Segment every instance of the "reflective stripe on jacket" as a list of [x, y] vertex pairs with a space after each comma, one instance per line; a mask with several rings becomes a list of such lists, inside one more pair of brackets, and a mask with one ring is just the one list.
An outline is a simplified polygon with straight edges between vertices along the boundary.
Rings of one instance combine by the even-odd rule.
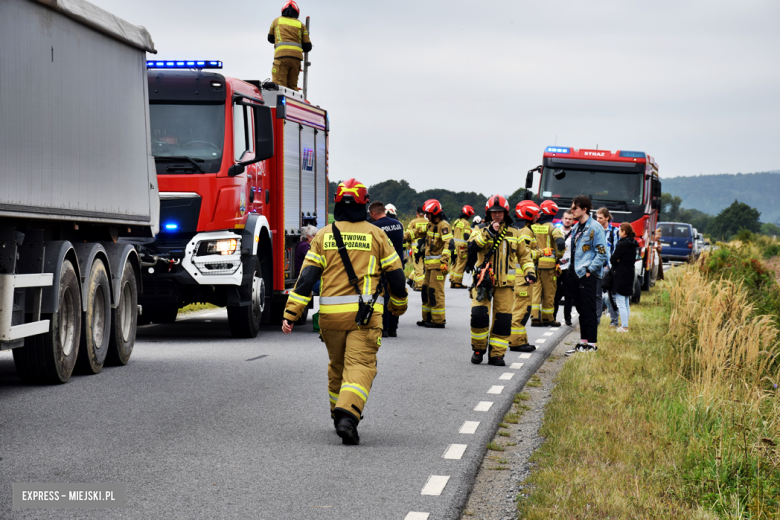
[[[498, 231], [498, 235], [507, 230], [503, 240], [498, 244], [495, 252], [490, 259], [495, 277], [495, 287], [514, 286], [517, 278], [524, 279], [527, 274], [535, 272], [533, 260], [529, 251], [525, 246], [525, 242], [519, 239], [519, 230], [514, 227], [507, 228], [506, 224], [502, 224]], [[494, 235], [491, 235], [491, 229], [487, 226], [473, 231], [474, 241], [479, 248], [476, 266], [481, 266], [494, 245]], [[518, 265], [521, 272], [517, 273]]]
[[303, 60], [303, 43], [310, 43], [309, 35], [308, 31], [303, 23], [296, 19], [282, 16], [274, 20], [271, 25], [268, 36], [273, 35], [275, 42], [275, 47], [274, 58], [291, 57]]

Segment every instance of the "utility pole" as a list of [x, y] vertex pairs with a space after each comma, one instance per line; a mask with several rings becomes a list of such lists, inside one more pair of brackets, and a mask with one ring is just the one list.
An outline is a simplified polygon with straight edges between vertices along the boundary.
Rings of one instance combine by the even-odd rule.
[[[305, 100], [308, 99], [307, 93], [308, 91], [308, 71], [311, 64], [308, 60], [308, 52], [305, 52], [304, 55], [303, 66], [304, 64], [303, 77], [303, 96]], [[310, 24], [310, 17], [307, 15], [305, 24], [307, 32], [309, 32]]]

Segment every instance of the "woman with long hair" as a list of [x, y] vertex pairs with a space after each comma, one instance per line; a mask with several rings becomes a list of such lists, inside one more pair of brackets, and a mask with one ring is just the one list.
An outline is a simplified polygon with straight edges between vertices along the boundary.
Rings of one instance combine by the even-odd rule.
[[628, 332], [629, 316], [629, 299], [634, 291], [635, 267], [636, 256], [639, 245], [635, 239], [635, 233], [630, 223], [625, 222], [620, 225], [619, 232], [620, 238], [610, 259], [612, 265], [613, 277], [612, 289], [620, 317], [621, 327], [616, 330], [619, 332]]

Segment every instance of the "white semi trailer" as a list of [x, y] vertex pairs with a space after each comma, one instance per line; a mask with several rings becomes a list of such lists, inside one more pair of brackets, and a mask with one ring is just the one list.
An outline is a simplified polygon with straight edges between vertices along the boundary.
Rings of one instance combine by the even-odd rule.
[[12, 349], [18, 376], [30, 383], [65, 383], [75, 369], [87, 373], [98, 374], [105, 363], [127, 364], [135, 342], [138, 294], [142, 289], [139, 257], [132, 245], [118, 243], [119, 237], [152, 237], [158, 232], [159, 206], [156, 172], [151, 152], [146, 63], [146, 52], [155, 52], [151, 37], [144, 28], [133, 25], [83, 0], [1, 0], [0, 5], [0, 261], [0, 350]]

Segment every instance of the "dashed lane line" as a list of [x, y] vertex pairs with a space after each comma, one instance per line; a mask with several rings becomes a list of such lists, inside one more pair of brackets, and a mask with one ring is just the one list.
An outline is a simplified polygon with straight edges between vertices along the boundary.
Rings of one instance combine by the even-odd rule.
[[498, 378], [501, 380], [511, 380], [514, 375], [514, 373], [504, 373]]
[[494, 385], [489, 389], [487, 393], [490, 394], [501, 394], [504, 388], [504, 386]]
[[509, 368], [513, 370], [517, 370], [522, 368], [524, 364], [525, 363], [512, 363]]
[[429, 513], [425, 512], [409, 512], [405, 518], [404, 520], [428, 520], [429, 516]]
[[443, 458], [448, 459], [457, 460], [461, 459], [467, 447], [467, 444], [450, 444], [443, 455]]
[[531, 353], [524, 353], [519, 355], [519, 359], [530, 359], [532, 355]]
[[475, 434], [480, 422], [476, 421], [465, 421], [461, 428], [460, 427], [459, 433], [464, 434]]
[[494, 403], [492, 402], [484, 401], [480, 401], [474, 409], [474, 411], [480, 411], [484, 412], [489, 411], [490, 407], [491, 408]]
[[542, 338], [536, 340], [536, 343], [541, 344], [542, 344], [546, 343], [547, 340]]
[[443, 491], [450, 477], [448, 476], [435, 475], [431, 475], [422, 490], [420, 495], [426, 495], [439, 496]]
[[547, 332], [542, 335], [544, 336], [553, 336], [554, 334], [554, 332]]

